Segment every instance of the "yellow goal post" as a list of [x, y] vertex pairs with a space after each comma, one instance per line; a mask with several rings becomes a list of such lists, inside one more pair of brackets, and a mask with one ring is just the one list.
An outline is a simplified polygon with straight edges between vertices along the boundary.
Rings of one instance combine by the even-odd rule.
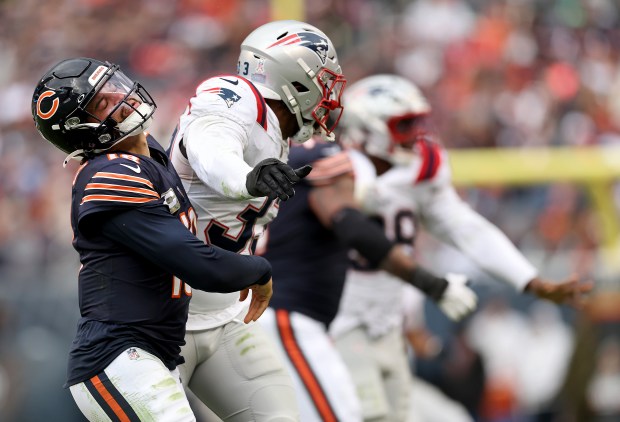
[[448, 152], [453, 175], [454, 184], [459, 187], [474, 186], [526, 186], [555, 183], [575, 183], [585, 188], [595, 210], [602, 237], [602, 258], [607, 270], [616, 273], [620, 271], [620, 226], [617, 207], [614, 201], [613, 185], [620, 177], [620, 146], [592, 146], [588, 147], [523, 148], [453, 149]]

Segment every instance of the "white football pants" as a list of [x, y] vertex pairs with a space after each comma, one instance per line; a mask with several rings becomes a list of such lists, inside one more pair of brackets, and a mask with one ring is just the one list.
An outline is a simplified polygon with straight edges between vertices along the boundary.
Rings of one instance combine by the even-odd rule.
[[353, 422], [361, 421], [361, 409], [350, 374], [328, 335], [325, 326], [321, 323], [300, 313], [268, 308], [258, 321], [276, 341], [292, 375], [297, 395], [302, 422], [328, 421]]
[[84, 382], [71, 386], [70, 391], [80, 410], [89, 421], [94, 422], [112, 421], [135, 422], [192, 422], [196, 420], [179, 379], [178, 370], [171, 371], [155, 356], [139, 348], [129, 348], [123, 352], [99, 374]]
[[341, 354], [351, 374], [362, 404], [364, 421], [393, 421], [406, 422], [410, 404], [411, 388], [411, 377], [410, 367], [400, 327], [395, 327], [386, 334], [377, 338], [370, 337], [365, 329], [358, 327], [343, 334], [335, 339], [336, 347]]
[[[237, 422], [260, 421], [280, 422], [300, 421], [292, 380], [276, 347], [258, 323], [245, 324], [242, 320], [236, 319], [226, 324], [212, 329], [186, 331], [186, 343], [181, 352], [186, 362], [179, 366], [182, 381], [196, 397], [220, 418], [227, 422]], [[245, 308], [240, 318], [247, 312]]]

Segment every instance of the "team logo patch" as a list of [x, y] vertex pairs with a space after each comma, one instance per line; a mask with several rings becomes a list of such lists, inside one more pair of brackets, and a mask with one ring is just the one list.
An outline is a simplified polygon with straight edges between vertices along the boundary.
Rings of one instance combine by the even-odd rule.
[[173, 214], [180, 209], [180, 203], [177, 197], [172, 188], [171, 188], [165, 192], [162, 196], [165, 205], [167, 205], [169, 209], [171, 214]]
[[140, 356], [136, 348], [129, 348], [126, 352], [130, 360], [136, 360], [140, 358]]
[[230, 89], [218, 87], [219, 88], [215, 88], [207, 89], [206, 92], [216, 94], [222, 98], [226, 103], [229, 108], [241, 99], [239, 95]]
[[326, 38], [313, 32], [299, 32], [287, 36], [276, 42], [268, 47], [269, 48], [276, 46], [299, 44], [314, 51], [318, 56], [323, 64], [325, 64], [329, 45]]
[[[46, 99], [50, 98], [55, 95], [54, 91], [49, 90], [42, 93], [39, 97], [37, 101], [37, 115], [42, 119], [46, 120], [50, 118], [55, 114], [58, 109], [59, 105], [59, 99], [58, 97], [45, 101], [45, 105], [43, 104]], [[42, 110], [46, 109], [47, 111]]]

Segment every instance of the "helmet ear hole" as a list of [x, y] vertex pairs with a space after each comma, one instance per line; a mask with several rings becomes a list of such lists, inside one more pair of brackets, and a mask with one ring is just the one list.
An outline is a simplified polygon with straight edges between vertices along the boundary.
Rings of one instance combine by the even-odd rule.
[[294, 81], [296, 82], [292, 82], [293, 87], [297, 90], [298, 93], [302, 93], [309, 92], [309, 89], [298, 81]]

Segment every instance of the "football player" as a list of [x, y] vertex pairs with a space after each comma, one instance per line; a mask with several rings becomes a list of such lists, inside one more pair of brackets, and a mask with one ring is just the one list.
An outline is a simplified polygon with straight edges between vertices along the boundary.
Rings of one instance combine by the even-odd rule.
[[[208, 79], [200, 84], [181, 117], [169, 151], [172, 161], [180, 175], [198, 216], [198, 230], [205, 242], [237, 253], [252, 255], [266, 224], [276, 216], [279, 202], [294, 195], [293, 185], [310, 172], [309, 165], [295, 170], [288, 166], [289, 140], [301, 143], [317, 133], [329, 138], [342, 110], [340, 99], [345, 83], [333, 44], [323, 32], [311, 25], [296, 21], [274, 21], [257, 28], [242, 42], [236, 75], [222, 75]], [[183, 381], [196, 396], [221, 418], [227, 421], [297, 420], [299, 416], [291, 379], [272, 342], [258, 324], [242, 324], [247, 303], [239, 300], [239, 294], [203, 294], [195, 291], [190, 307], [185, 347], [182, 352], [186, 362], [180, 369]], [[330, 116], [335, 124], [327, 124]]]
[[[346, 95], [347, 115], [343, 118], [341, 143], [360, 152], [355, 155], [358, 196], [365, 211], [382, 223], [387, 236], [396, 242], [412, 247], [418, 223], [438, 238], [458, 248], [492, 276], [509, 284], [520, 292], [528, 292], [557, 303], [575, 303], [592, 287], [591, 283], [580, 284], [575, 276], [559, 282], [544, 279], [501, 231], [469, 207], [457, 194], [451, 182], [448, 160], [429, 123], [430, 106], [417, 87], [405, 79], [394, 75], [378, 75], [365, 78], [352, 85]], [[405, 420], [409, 401], [410, 373], [401, 340], [403, 314], [401, 308], [402, 284], [391, 275], [373, 265], [358, 265], [349, 272], [339, 313], [331, 327], [337, 345], [349, 367], [361, 396], [365, 420]]]
[[348, 154], [336, 144], [317, 141], [313, 139], [300, 146], [292, 146], [289, 161], [294, 167], [312, 163], [313, 170], [298, 186], [296, 196], [282, 205], [278, 218], [270, 224], [264, 241], [260, 244], [261, 252], [270, 261], [279, 281], [270, 305], [259, 321], [272, 334], [284, 355], [295, 382], [302, 420], [361, 420], [361, 410], [354, 386], [346, 368], [328, 335], [328, 328], [336, 314], [345, 281], [349, 249], [353, 248], [365, 259], [375, 265], [387, 270], [420, 289], [439, 304], [440, 308], [451, 318], [458, 320], [473, 310], [476, 304], [476, 296], [465, 284], [466, 279], [452, 276], [444, 278], [436, 277], [417, 266], [408, 249], [387, 239], [383, 233], [382, 227], [360, 212], [355, 202], [353, 164]]
[[250, 306], [250, 319], [258, 319], [271, 292], [271, 267], [264, 258], [242, 256], [206, 245], [196, 237], [196, 216], [181, 182], [161, 145], [144, 132], [150, 124], [156, 104], [144, 87], [126, 77], [116, 65], [88, 58], [72, 58], [56, 64], [40, 80], [33, 93], [32, 112], [37, 129], [44, 138], [68, 155], [82, 161], [72, 187], [71, 223], [73, 231], [73, 245], [79, 254], [81, 263], [78, 279], [79, 299], [81, 316], [70, 352], [66, 385], [81, 411], [89, 421], [120, 420], [195, 421], [179, 378], [177, 366], [183, 362], [179, 347], [184, 344], [185, 325], [192, 288], [224, 293], [252, 288], [256, 299]]

